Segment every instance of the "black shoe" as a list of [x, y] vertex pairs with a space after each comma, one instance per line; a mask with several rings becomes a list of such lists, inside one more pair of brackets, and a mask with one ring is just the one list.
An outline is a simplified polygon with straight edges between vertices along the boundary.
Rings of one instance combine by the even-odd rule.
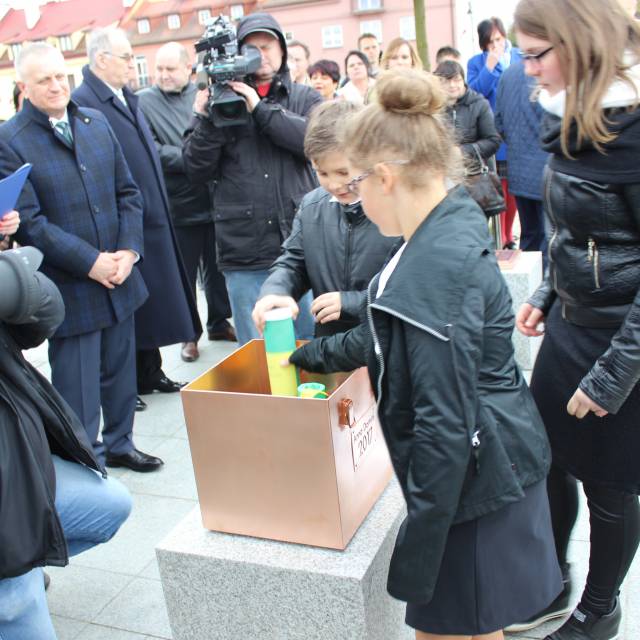
[[503, 249], [506, 250], [515, 250], [517, 249], [517, 245], [516, 241], [512, 240], [504, 244]]
[[548, 621], [564, 617], [570, 613], [573, 608], [571, 604], [572, 585], [570, 575], [570, 564], [566, 563], [561, 566], [563, 582], [563, 590], [549, 606], [540, 612], [525, 621], [508, 626], [505, 630], [510, 633], [516, 633], [530, 630]]
[[580, 605], [576, 608], [570, 618], [556, 631], [544, 639], [547, 640], [622, 640], [619, 630], [621, 619], [621, 606], [617, 597], [612, 613], [600, 616], [583, 610]]
[[146, 410], [148, 406], [138, 395], [136, 398], [136, 402], [135, 411], [138, 412]]
[[187, 384], [170, 380], [164, 373], [163, 375], [151, 383], [151, 386], [147, 387], [139, 388], [138, 391], [140, 395], [146, 395], [151, 393], [155, 390], [165, 393], [170, 393], [177, 392]]
[[43, 570], [44, 587], [45, 591], [48, 590], [51, 580], [49, 574], [48, 574], [44, 571]]
[[161, 459], [142, 452], [134, 448], [130, 451], [124, 454], [114, 455], [107, 453], [106, 458], [106, 467], [125, 467], [138, 472], [147, 472], [156, 470], [164, 464]]
[[219, 331], [208, 331], [208, 340], [213, 341], [229, 341], [233, 342], [237, 341], [236, 334], [234, 328], [230, 325]]

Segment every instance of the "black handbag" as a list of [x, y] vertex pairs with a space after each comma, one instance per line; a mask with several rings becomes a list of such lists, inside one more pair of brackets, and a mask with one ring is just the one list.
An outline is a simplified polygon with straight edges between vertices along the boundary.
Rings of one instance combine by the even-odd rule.
[[467, 174], [465, 181], [465, 185], [469, 193], [482, 209], [487, 217], [492, 217], [505, 211], [506, 205], [501, 182], [496, 172], [491, 170], [482, 157], [476, 145], [472, 145], [479, 161], [480, 171], [471, 175]]

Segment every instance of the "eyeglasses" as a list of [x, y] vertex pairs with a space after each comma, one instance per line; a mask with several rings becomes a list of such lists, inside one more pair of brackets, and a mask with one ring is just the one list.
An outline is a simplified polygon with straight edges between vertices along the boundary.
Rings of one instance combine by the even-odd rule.
[[109, 52], [104, 51], [104, 54], [109, 56], [118, 58], [123, 60], [128, 63], [132, 61], [135, 57], [133, 55], [128, 53], [124, 54], [116, 54]]
[[554, 46], [551, 46], [546, 49], [536, 54], [523, 54], [521, 55], [523, 62], [540, 63], [543, 57], [545, 56], [554, 49]]
[[[375, 172], [375, 168], [371, 168], [360, 175], [354, 178], [347, 183], [346, 187], [351, 193], [355, 195], [359, 195], [360, 183]], [[406, 160], [392, 160], [390, 161], [384, 161], [378, 164], [380, 164], [406, 165], [410, 162]]]

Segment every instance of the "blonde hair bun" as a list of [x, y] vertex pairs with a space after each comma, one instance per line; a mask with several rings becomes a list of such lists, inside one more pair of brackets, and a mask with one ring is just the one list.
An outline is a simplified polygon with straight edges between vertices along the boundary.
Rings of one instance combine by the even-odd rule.
[[438, 79], [426, 72], [410, 69], [397, 69], [381, 74], [375, 85], [376, 98], [383, 111], [404, 115], [434, 115], [442, 111], [446, 103], [445, 96]]

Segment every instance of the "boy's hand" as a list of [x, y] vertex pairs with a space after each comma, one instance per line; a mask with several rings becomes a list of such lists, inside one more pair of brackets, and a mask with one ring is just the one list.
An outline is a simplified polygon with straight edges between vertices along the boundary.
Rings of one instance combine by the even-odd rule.
[[252, 313], [252, 318], [256, 327], [262, 336], [265, 323], [265, 313], [270, 310], [276, 308], [290, 308], [294, 319], [296, 318], [299, 312], [298, 306], [294, 299], [290, 296], [277, 295], [271, 294], [263, 297], [256, 302], [254, 309]]
[[0, 235], [4, 235], [9, 236], [15, 234], [18, 229], [20, 222], [20, 217], [17, 211], [13, 210], [0, 217]]
[[341, 309], [341, 297], [340, 292], [329, 292], [319, 296], [312, 302], [311, 311], [316, 321], [322, 324], [340, 319]]

